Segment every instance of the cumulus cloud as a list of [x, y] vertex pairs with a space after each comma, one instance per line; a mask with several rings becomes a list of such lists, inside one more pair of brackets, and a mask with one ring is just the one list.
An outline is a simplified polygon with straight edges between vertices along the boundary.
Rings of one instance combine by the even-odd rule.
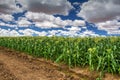
[[87, 2], [83, 3], [82, 7], [81, 5], [81, 10], [77, 15], [80, 17], [82, 17], [86, 20], [90, 22], [97, 23], [101, 22], [108, 21], [112, 20], [117, 19], [120, 17], [120, 0], [90, 0]]
[[28, 27], [32, 24], [29, 20], [28, 22], [28, 19], [24, 17], [20, 17], [18, 20], [17, 22], [16, 20], [17, 26], [22, 27]]
[[[32, 25], [32, 21], [31, 23], [27, 18], [23, 17], [19, 17], [17, 21], [16, 22], [13, 18], [13, 16], [7, 14], [2, 16], [0, 14], [0, 18], [4, 21], [5, 21], [5, 22], [0, 21], [0, 26], [4, 26], [5, 28], [5, 26], [17, 29], [17, 28], [22, 27], [28, 27]], [[9, 23], [8, 21], [14, 22], [14, 24]], [[6, 21], [7, 23], [5, 23]]]
[[88, 30], [84, 31], [82, 34], [81, 32], [81, 36], [99, 36], [99, 35], [92, 31]]
[[78, 6], [79, 6], [83, 3], [78, 2], [74, 2], [73, 5]]
[[[27, 27], [32, 24], [35, 24], [35, 26], [43, 28], [49, 28], [54, 27], [54, 28], [58, 27], [62, 27], [62, 28], [66, 26], [74, 26], [76, 27], [81, 26], [85, 26], [85, 22], [82, 20], [74, 20], [76, 21], [68, 20], [63, 20], [59, 17], [54, 17], [53, 15], [55, 14], [68, 15], [69, 12], [73, 7], [69, 1], [67, 0], [10, 0], [12, 1], [6, 0], [0, 0], [0, 7], [1, 5], [0, 10], [0, 19], [2, 19], [7, 22], [8, 21], [12, 21], [15, 22], [18, 27]], [[19, 21], [13, 21], [14, 19], [14, 17], [10, 14], [4, 14], [6, 13], [10, 13], [19, 11], [20, 8], [21, 12], [23, 10], [27, 10], [29, 11], [25, 14], [26, 18], [21, 18], [21, 17], [17, 20]], [[12, 24], [1, 23], [1, 25], [4, 25], [8, 26]], [[18, 4], [22, 5], [22, 7], [16, 6], [16, 4]], [[34, 21], [33, 23], [29, 21], [28, 20], [28, 19]]]
[[47, 36], [47, 32], [44, 31], [40, 32], [30, 29], [18, 30], [17, 32], [16, 30], [4, 29], [0, 28], [0, 36], [10, 36], [14, 37], [19, 36], [33, 36], [34, 34], [40, 36]]
[[[76, 37], [74, 36], [80, 37], [84, 37], [93, 36], [94, 37], [101, 36], [99, 35], [92, 31], [88, 30], [86, 30], [82, 32], [81, 31], [80, 33], [81, 29], [82, 28], [72, 27], [67, 30], [69, 31], [61, 30], [54, 30], [48, 31], [48, 35], [46, 36], [55, 36], [53, 35], [60, 36], [65, 36]], [[104, 35], [100, 35], [102, 36]]]
[[76, 27], [81, 26], [85, 26], [85, 21], [81, 20], [73, 20], [75, 21], [69, 20], [63, 20], [59, 17], [55, 17], [52, 15], [47, 14], [43, 13], [38, 13], [28, 12], [25, 14], [26, 18], [27, 18], [34, 21], [34, 24], [38, 27], [45, 28], [49, 28], [54, 27], [55, 28], [59, 27], [64, 28], [66, 26], [75, 26]]
[[0, 28], [0, 36], [20, 36], [20, 35], [17, 31], [8, 29], [9, 30], [3, 29]]
[[[17, 24], [12, 25], [14, 24], [3, 23], [5, 22], [0, 22], [0, 26], [5, 26], [17, 28], [15, 27], [29, 27], [33, 24], [35, 24], [36, 27], [43, 28], [65, 28], [65, 26], [72, 26], [72, 29], [70, 30], [76, 29], [80, 30], [76, 27], [82, 26], [80, 27], [85, 27], [85, 21], [81, 20], [73, 20], [75, 21], [69, 20], [63, 20], [59, 17], [54, 17], [53, 15], [49, 15], [44, 13], [39, 13], [27, 12], [25, 15], [25, 17], [20, 17], [17, 19], [19, 20], [14, 22]], [[28, 21], [30, 20], [34, 21], [32, 22]]]
[[[63, 20], [59, 17], [56, 17], [53, 15], [57, 14], [64, 15], [68, 15], [70, 10], [74, 8], [68, 0], [0, 0], [0, 19], [4, 20], [2, 21], [0, 21], [0, 27], [4, 27], [6, 26], [11, 28], [12, 26], [12, 29], [15, 28], [18, 30], [12, 30], [8, 29], [8, 30], [0, 28], [0, 36], [31, 36], [35, 35], [42, 36], [55, 36], [53, 35], [62, 36], [86, 36], [90, 35], [95, 36], [99, 36], [92, 31], [90, 31], [86, 30], [85, 32], [81, 33], [80, 32], [82, 28], [88, 29], [84, 26], [86, 25], [84, 20], [77, 20], [77, 19], [73, 21], [74, 20]], [[83, 17], [87, 20], [93, 22], [91, 19], [91, 17], [94, 18], [96, 17], [97, 19], [96, 20], [101, 17], [95, 16], [92, 15], [92, 11], [88, 11], [86, 10], [93, 10], [91, 9], [85, 9], [84, 11], [84, 4], [86, 4], [95, 0], [90, 0], [82, 5], [83, 7], [81, 12], [77, 14], [79, 15], [77, 16], [81, 16]], [[33, 25], [37, 26], [35, 27], [43, 28], [61, 28], [63, 29], [55, 30], [50, 30], [48, 29], [48, 31], [37, 31], [33, 29], [29, 29], [30, 25], [34, 24]], [[13, 16], [11, 15], [14, 13], [22, 12], [25, 10], [29, 11], [24, 15], [26, 17], [19, 17], [17, 21], [15, 21]], [[18, 29], [18, 27], [28, 27], [28, 29], [24, 29], [22, 30]], [[79, 3], [73, 3], [74, 7], [75, 5], [79, 6], [81, 4]], [[119, 8], [119, 4], [117, 7], [115, 5], [114, 9]], [[111, 2], [108, 6], [112, 4], [113, 5], [112, 3], [116, 4], [117, 3]], [[101, 3], [101, 1], [96, 0], [96, 2]], [[119, 19], [120, 18], [118, 14], [117, 19]], [[110, 19], [112, 19], [115, 17], [111, 17], [110, 15]], [[66, 26], [71, 26], [68, 28], [64, 26]], [[104, 8], [106, 9], [102, 12], [106, 11], [107, 8]], [[90, 14], [88, 16], [87, 12]], [[10, 24], [13, 22], [15, 24]], [[111, 11], [108, 8], [109, 12]], [[99, 25], [99, 26], [103, 23], [97, 25]], [[103, 18], [101, 19], [105, 20]], [[115, 28], [118, 29], [118, 28], [119, 27]], [[119, 14], [119, 9], [118, 12]], [[112, 15], [114, 14], [109, 14]], [[32, 20], [33, 22], [30, 21]], [[113, 0], [109, 0], [111, 1]], [[21, 4], [21, 8], [20, 6]], [[92, 8], [91, 6], [90, 8]], [[97, 10], [96, 8], [95, 10]], [[102, 17], [104, 16], [100, 16]], [[106, 17], [106, 14], [105, 15]]]
[[108, 34], [120, 34], [120, 29], [119, 31], [120, 26], [120, 22], [117, 21], [120, 19], [120, 9], [119, 11], [120, 7], [120, 0], [90, 0], [87, 2], [83, 3], [81, 7], [81, 11], [77, 14], [79, 17], [83, 17], [85, 20], [96, 24], [99, 30], [103, 30], [107, 31]]
[[35, 26], [42, 28], [49, 28], [54, 27], [55, 28], [60, 27], [52, 22], [46, 21], [42, 21], [44, 22], [35, 22]]
[[[4, 26], [5, 28], [5, 26], [17, 29], [17, 28], [22, 27], [28, 27], [33, 24], [31, 23], [33, 22], [28, 21], [28, 19], [24, 17], [19, 17], [18, 21], [14, 21], [15, 24], [7, 23], [0, 21], [0, 26]], [[11, 17], [10, 19], [9, 16], [6, 18], [5, 19], [3, 15], [4, 20], [3, 18], [3, 20], [7, 22], [8, 21], [12, 21]]]
[[112, 21], [108, 21], [100, 23], [97, 24], [99, 30], [103, 30], [107, 31], [108, 34], [120, 34], [120, 22], [116, 21], [118, 20], [114, 20]]
[[38, 31], [31, 29], [17, 30], [19, 31], [7, 29], [1, 29], [0, 27], [0, 36], [14, 36], [12, 37], [19, 36], [31, 36], [35, 35], [40, 36], [50, 36], [48, 37], [55, 36], [66, 36], [73, 37], [78, 36], [82, 37], [91, 36], [95, 36], [95, 37], [100, 35], [96, 34], [92, 31], [90, 31], [86, 30], [86, 31], [81, 33], [77, 33], [78, 31], [74, 29], [72, 30], [67, 31], [63, 30], [56, 30], [42, 31]]
[[11, 15], [7, 14], [0, 14], [0, 19], [1, 19], [6, 22], [11, 21], [15, 20], [13, 19], [15, 18]]
[[47, 36], [47, 32], [44, 31], [40, 32], [30, 29], [18, 30], [17, 32], [16, 30], [4, 29], [0, 28], [0, 36], [10, 36], [14, 37], [19, 36], [31, 36], [35, 35], [42, 36]]
[[41, 32], [36, 31], [31, 29], [23, 29], [25, 30], [20, 30], [17, 32], [22, 33], [22, 36], [31, 36], [35, 35], [42, 36], [46, 36], [47, 33], [43, 31]]
[[0, 21], [0, 27], [3, 26], [3, 27], [8, 26], [6, 27], [16, 28], [18, 26], [14, 24], [5, 23]]
[[[85, 26], [85, 21], [83, 20], [74, 20], [71, 25], [76, 27], [81, 26]], [[68, 24], [70, 24], [69, 22]]]

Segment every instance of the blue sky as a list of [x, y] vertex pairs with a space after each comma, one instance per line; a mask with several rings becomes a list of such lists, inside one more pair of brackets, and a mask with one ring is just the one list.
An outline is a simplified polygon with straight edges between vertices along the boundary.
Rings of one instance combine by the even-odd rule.
[[78, 36], [82, 37], [87, 36], [120, 36], [120, 0], [0, 0], [0, 36], [69, 36], [71, 37]]

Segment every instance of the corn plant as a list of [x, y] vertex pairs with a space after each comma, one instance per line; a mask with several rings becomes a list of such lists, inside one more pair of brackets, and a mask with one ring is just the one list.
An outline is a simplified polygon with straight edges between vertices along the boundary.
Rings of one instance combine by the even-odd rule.
[[37, 57], [44, 57], [45, 59], [49, 59], [53, 61], [58, 63], [62, 63], [66, 64], [70, 67], [82, 67], [89, 66], [90, 70], [94, 70], [98, 71], [103, 72], [117, 73], [120, 74], [120, 37], [100, 37], [92, 38], [88, 37], [82, 38], [77, 37], [73, 38], [67, 37], [0, 37], [0, 46], [1, 46], [13, 49], [19, 51], [24, 52], [30, 55]]

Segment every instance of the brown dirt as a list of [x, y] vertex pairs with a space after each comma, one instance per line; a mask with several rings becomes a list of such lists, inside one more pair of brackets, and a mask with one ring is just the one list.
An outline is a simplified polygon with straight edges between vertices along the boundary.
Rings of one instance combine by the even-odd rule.
[[[23, 53], [11, 50], [1, 47], [0, 48], [0, 80], [95, 80], [95, 79], [98, 75], [97, 73], [91, 72], [87, 69], [82, 69], [78, 68], [74, 69], [71, 69], [64, 65], [59, 65], [47, 60], [47, 61], [43, 59], [39, 58], [35, 58], [31, 56], [29, 56]], [[117, 76], [117, 77], [112, 76], [112, 79], [111, 76], [112, 75], [106, 75], [104, 79], [105, 80], [120, 80], [120, 77]]]

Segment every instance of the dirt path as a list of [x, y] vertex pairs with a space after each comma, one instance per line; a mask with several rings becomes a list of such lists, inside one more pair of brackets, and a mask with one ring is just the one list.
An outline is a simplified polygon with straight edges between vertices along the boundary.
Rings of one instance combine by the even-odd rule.
[[[60, 68], [48, 63], [43, 60], [42, 62], [42, 60], [40, 61], [24, 54], [17, 52], [16, 52], [2, 48], [0, 48], [0, 80], [88, 80], [88, 77], [85, 77], [81, 75], [77, 75], [71, 72]], [[92, 78], [90, 79], [89, 77], [89, 80], [92, 80]]]

